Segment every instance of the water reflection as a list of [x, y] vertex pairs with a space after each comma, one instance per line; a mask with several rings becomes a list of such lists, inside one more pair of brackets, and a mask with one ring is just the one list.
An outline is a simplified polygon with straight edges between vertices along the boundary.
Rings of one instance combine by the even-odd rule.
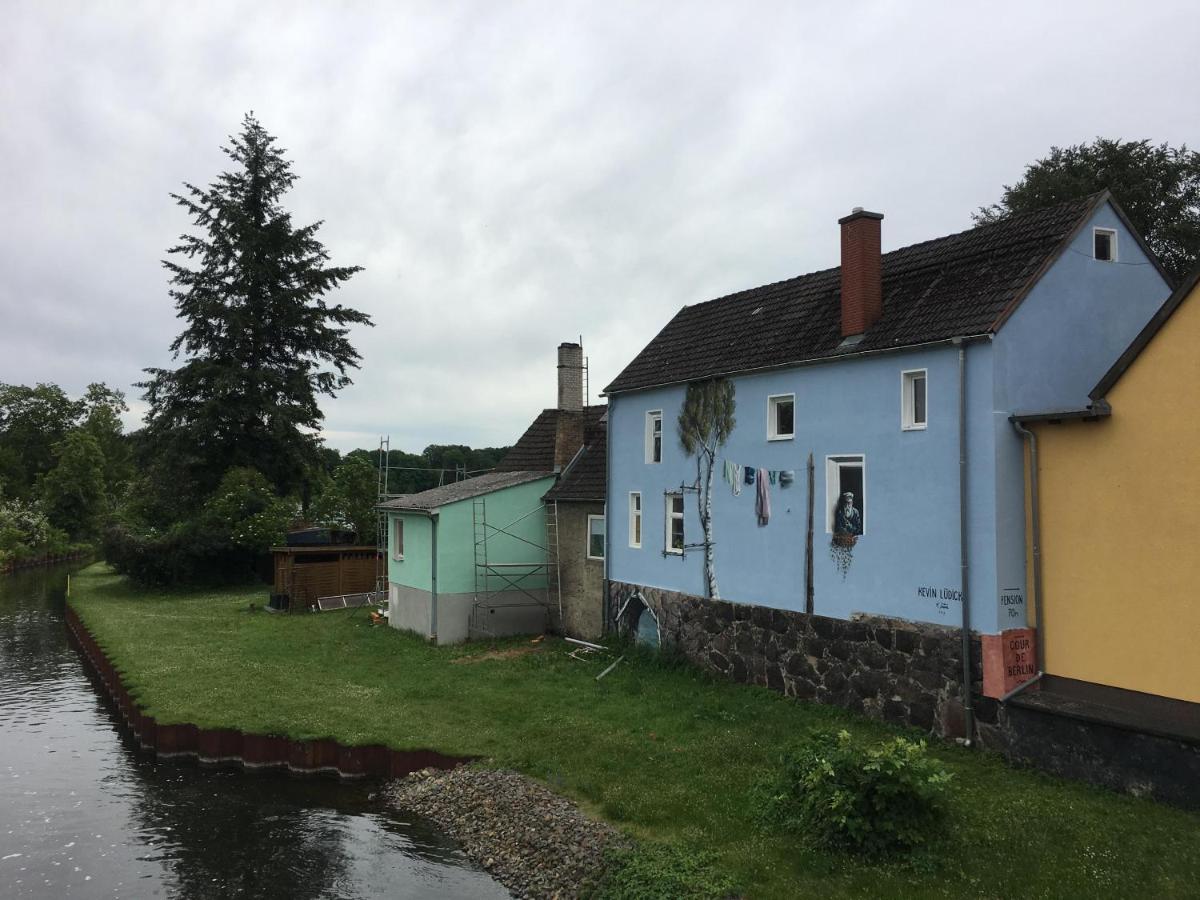
[[509, 896], [484, 873], [477, 871], [442, 837], [420, 822], [407, 821], [381, 808], [370, 796], [378, 785], [295, 779], [282, 775], [203, 770], [184, 763], [159, 763], [133, 748], [87, 678], [78, 655], [68, 646], [63, 618], [64, 571], [41, 570], [0, 578], [0, 892], [6, 897], [85, 897], [488, 898]]

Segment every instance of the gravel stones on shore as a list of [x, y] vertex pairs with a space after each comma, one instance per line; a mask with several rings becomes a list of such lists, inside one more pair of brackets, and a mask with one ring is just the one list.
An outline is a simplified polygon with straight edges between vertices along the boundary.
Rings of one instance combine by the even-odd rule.
[[514, 771], [461, 767], [448, 771], [423, 770], [390, 785], [386, 795], [391, 805], [420, 814], [456, 840], [467, 855], [520, 898], [559, 900], [578, 897], [587, 885], [596, 883], [604, 870], [606, 850], [630, 845], [616, 829], [586, 817], [574, 803]]

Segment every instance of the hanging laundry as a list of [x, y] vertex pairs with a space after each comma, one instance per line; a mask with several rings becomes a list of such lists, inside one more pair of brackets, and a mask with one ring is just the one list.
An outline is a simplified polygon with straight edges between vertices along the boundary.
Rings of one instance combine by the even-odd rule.
[[777, 483], [778, 471], [776, 470], [770, 470], [768, 474], [769, 474], [769, 483], [773, 486]]
[[768, 524], [771, 513], [769, 490], [769, 478], [767, 470], [759, 469], [757, 473], [757, 488], [755, 510], [759, 526], [764, 526]]
[[792, 485], [794, 481], [794, 470], [782, 470], [779, 474], [779, 482], [781, 487], [788, 487]]
[[746, 466], [744, 470], [744, 480], [746, 485], [755, 485], [756, 470], [750, 466]]
[[723, 477], [731, 486], [734, 495], [740, 495], [742, 487], [741, 481], [742, 477], [742, 467], [730, 460], [725, 460], [723, 464]]

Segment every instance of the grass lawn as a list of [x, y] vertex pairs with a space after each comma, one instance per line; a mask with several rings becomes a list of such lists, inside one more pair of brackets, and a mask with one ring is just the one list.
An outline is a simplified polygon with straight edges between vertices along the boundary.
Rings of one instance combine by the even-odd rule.
[[[368, 626], [364, 611], [287, 617], [247, 611], [249, 602], [264, 603], [267, 589], [173, 592], [137, 590], [99, 564], [72, 577], [72, 603], [144, 708], [163, 723], [184, 722], [249, 731], [483, 756], [536, 777], [636, 836], [712, 852], [751, 897], [1200, 897], [1200, 816], [1011, 768], [995, 757], [938, 743], [934, 751], [954, 774], [950, 828], [946, 837], [908, 861], [866, 862], [804, 847], [791, 838], [767, 834], [756, 825], [751, 790], [796, 737], [812, 726], [843, 728], [865, 738], [884, 738], [897, 731], [840, 710], [788, 700], [764, 689], [718, 682], [695, 670], [640, 657], [628, 659], [600, 683], [594, 678], [608, 662], [568, 659], [569, 645], [549, 638], [532, 653], [479, 659], [496, 645], [438, 649], [394, 629]], [[499, 648], [530, 647], [528, 640], [501, 642]]]

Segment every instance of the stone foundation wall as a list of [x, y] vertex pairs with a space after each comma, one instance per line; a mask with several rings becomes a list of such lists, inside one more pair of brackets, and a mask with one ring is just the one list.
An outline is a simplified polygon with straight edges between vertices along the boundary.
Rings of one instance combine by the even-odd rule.
[[[643, 603], [656, 614], [662, 645], [677, 649], [697, 665], [736, 681], [766, 686], [788, 696], [840, 706], [890, 723], [913, 726], [944, 738], [966, 736], [961, 687], [962, 647], [959, 629], [877, 617], [860, 617], [843, 620], [753, 605], [710, 600], [662, 589], [610, 582], [610, 628], [623, 635], [633, 634]], [[971, 662], [977, 721], [984, 725], [997, 723], [997, 702], [981, 696], [981, 650], [979, 636], [971, 636]]]

